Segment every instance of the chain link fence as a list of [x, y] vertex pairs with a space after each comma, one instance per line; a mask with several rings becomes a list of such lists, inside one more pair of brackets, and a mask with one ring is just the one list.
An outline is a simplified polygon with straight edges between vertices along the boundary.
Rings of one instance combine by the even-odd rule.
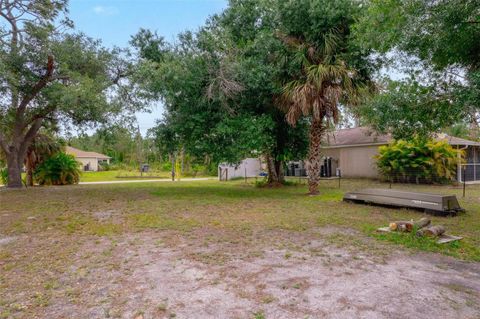
[[432, 171], [427, 171], [420, 169], [416, 170], [412, 169], [410, 170], [405, 170], [401, 172], [390, 173], [382, 175], [382, 180], [392, 183], [417, 184], [451, 184], [457, 182], [457, 175], [453, 171], [448, 177], [444, 174], [438, 174]]

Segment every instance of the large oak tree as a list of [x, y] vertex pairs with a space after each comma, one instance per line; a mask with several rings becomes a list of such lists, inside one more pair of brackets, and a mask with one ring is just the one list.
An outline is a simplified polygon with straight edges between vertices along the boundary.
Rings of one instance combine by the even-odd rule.
[[[127, 90], [128, 86], [122, 81], [128, 70], [128, 65], [120, 56], [118, 50], [107, 50], [98, 42], [79, 34], [66, 33], [72, 28], [72, 23], [67, 17], [67, 0], [0, 0], [0, 95], [0, 149], [4, 153], [8, 168], [8, 187], [22, 187], [21, 172], [26, 153], [28, 149], [41, 127], [55, 125], [61, 122], [77, 125], [101, 121], [114, 114], [118, 114], [125, 106], [124, 102], [134, 102]], [[138, 107], [135, 102], [128, 105]]]

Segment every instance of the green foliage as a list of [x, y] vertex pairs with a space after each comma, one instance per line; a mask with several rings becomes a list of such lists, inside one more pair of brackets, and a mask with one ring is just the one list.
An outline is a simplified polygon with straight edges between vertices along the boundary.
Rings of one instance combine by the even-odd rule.
[[455, 178], [456, 169], [459, 155], [462, 151], [455, 149], [445, 141], [426, 140], [417, 138], [411, 141], [398, 140], [387, 146], [380, 146], [379, 153], [376, 157], [378, 168], [385, 179], [400, 182], [420, 182], [424, 183], [441, 182], [448, 182]]
[[252, 315], [254, 315], [254, 319], [264, 319], [266, 318], [263, 311], [260, 311], [256, 312]]
[[410, 139], [414, 136], [418, 136], [422, 138], [428, 138], [459, 121], [465, 117], [464, 107], [458, 103], [452, 103], [452, 99], [445, 99], [444, 92], [444, 88], [433, 85], [422, 85], [416, 81], [411, 80], [407, 81], [388, 81], [386, 85], [386, 90], [375, 96], [362, 106], [358, 110], [363, 123], [382, 133], [391, 133], [395, 139]]
[[154, 139], [147, 137], [143, 137], [136, 131], [130, 128], [124, 127], [117, 125], [110, 125], [112, 126], [103, 127], [99, 129], [92, 135], [83, 134], [73, 137], [68, 140], [69, 145], [82, 150], [98, 152], [110, 156], [112, 164], [118, 164], [122, 163], [133, 166], [134, 165], [138, 166], [140, 162], [145, 162], [152, 163], [160, 160], [161, 158], [154, 144]]
[[110, 171], [112, 168], [110, 164], [106, 163], [98, 163], [99, 169], [101, 171]]
[[[469, 128], [466, 122], [460, 122], [446, 129], [445, 131], [448, 135], [462, 138], [467, 139], [472, 139], [472, 132]], [[478, 136], [475, 136], [474, 140], [477, 140], [480, 136], [476, 135]]]
[[63, 153], [59, 153], [44, 161], [38, 166], [34, 174], [35, 180], [41, 185], [63, 185], [78, 184], [80, 176], [79, 163], [75, 160], [74, 156]]
[[7, 185], [8, 181], [8, 171], [7, 167], [1, 167], [0, 170], [0, 181], [3, 185]]
[[360, 20], [357, 26], [356, 34], [361, 43], [367, 47], [374, 47], [381, 52], [387, 52], [393, 48], [399, 49], [431, 63], [437, 67], [442, 68], [453, 65], [474, 66], [480, 66], [480, 43], [478, 39], [480, 38], [479, 17], [480, 3], [475, 0], [453, 0], [433, 1], [415, 0], [409, 1], [387, 0], [371, 0], [364, 15]]
[[[125, 120], [134, 112], [144, 107], [144, 95], [131, 93], [136, 89], [128, 77], [132, 64], [125, 59], [125, 52], [117, 48], [107, 49], [98, 41], [79, 33], [72, 32], [73, 23], [68, 19], [68, 0], [43, 0], [41, 1], [10, 1], [8, 5], [0, 5], [0, 79], [2, 83], [0, 94], [9, 98], [0, 100], [0, 149], [6, 156], [9, 167], [14, 168], [23, 162], [26, 151], [41, 128], [57, 127], [59, 123], [69, 126], [81, 126], [96, 123], [109, 123], [121, 118]], [[21, 187], [21, 177], [19, 172], [9, 178], [9, 187]]]
[[[355, 27], [354, 37], [359, 45], [367, 50], [373, 49], [380, 53], [375, 56], [390, 65], [400, 62], [407, 72], [413, 72], [416, 79], [420, 81], [422, 77], [427, 86], [415, 92], [420, 87], [414, 83], [410, 84], [411, 89], [406, 90], [403, 84], [388, 88], [388, 92], [374, 102], [376, 106], [370, 111], [382, 117], [381, 112], [389, 105], [395, 110], [386, 112], [385, 118], [390, 117], [389, 123], [378, 125], [387, 126], [396, 123], [406, 129], [412, 124], [414, 116], [418, 116], [418, 122], [413, 126], [426, 125], [422, 130], [432, 125], [432, 132], [442, 125], [451, 125], [456, 116], [459, 122], [467, 121], [475, 131], [471, 135], [478, 134], [480, 95], [480, 39], [480, 2], [475, 0], [451, 0], [435, 1], [415, 0], [409, 1], [387, 0], [371, 0]], [[373, 122], [378, 123], [379, 117]], [[379, 107], [382, 103], [386, 107]]]
[[274, 159], [280, 161], [294, 157], [302, 157], [305, 152], [305, 124], [294, 128], [288, 126], [282, 113], [276, 106], [276, 97], [281, 92], [282, 78], [285, 71], [282, 54], [284, 47], [274, 35], [277, 3], [266, 1], [244, 1], [232, 1], [227, 9], [219, 15], [213, 17], [196, 33], [188, 32], [180, 34], [175, 45], [167, 44], [153, 32], [142, 30], [132, 41], [142, 62], [138, 71], [141, 86], [151, 95], [162, 99], [166, 107], [165, 117], [152, 132], [156, 137], [158, 147], [171, 154], [182, 149], [200, 162], [217, 163], [221, 161], [236, 162], [248, 156], [257, 156], [261, 154], [271, 154]]

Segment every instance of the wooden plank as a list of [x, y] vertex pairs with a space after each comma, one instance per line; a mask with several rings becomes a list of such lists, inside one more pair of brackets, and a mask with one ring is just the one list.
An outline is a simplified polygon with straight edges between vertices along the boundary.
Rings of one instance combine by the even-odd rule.
[[459, 236], [454, 236], [450, 235], [442, 234], [436, 242], [436, 243], [441, 244], [447, 243], [460, 240], [464, 238]]
[[385, 232], [387, 233], [392, 232], [390, 228], [391, 227], [380, 227], [382, 228], [378, 228], [377, 231], [380, 232]]

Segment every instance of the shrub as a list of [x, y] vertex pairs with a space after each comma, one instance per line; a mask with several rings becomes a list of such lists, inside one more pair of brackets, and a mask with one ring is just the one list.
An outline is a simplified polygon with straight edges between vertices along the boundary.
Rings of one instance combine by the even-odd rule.
[[166, 161], [161, 164], [161, 170], [166, 171], [171, 171], [172, 169], [172, 163], [168, 161]]
[[112, 166], [109, 164], [105, 162], [104, 164], [103, 162], [98, 164], [99, 166], [99, 171], [108, 171], [112, 170]]
[[444, 183], [452, 180], [455, 176], [458, 155], [460, 151], [455, 149], [445, 141], [439, 141], [415, 139], [411, 141], [398, 140], [386, 146], [379, 147], [379, 153], [376, 157], [377, 161], [377, 165], [382, 176], [388, 180], [397, 182], [436, 183]]
[[8, 171], [7, 167], [3, 167], [5, 168], [0, 168], [0, 183], [4, 185], [7, 185], [8, 181]]
[[74, 156], [63, 153], [57, 153], [57, 154], [49, 158], [39, 165], [35, 171], [34, 176], [35, 180], [41, 185], [59, 185], [78, 184], [80, 175], [79, 164], [75, 159]]

